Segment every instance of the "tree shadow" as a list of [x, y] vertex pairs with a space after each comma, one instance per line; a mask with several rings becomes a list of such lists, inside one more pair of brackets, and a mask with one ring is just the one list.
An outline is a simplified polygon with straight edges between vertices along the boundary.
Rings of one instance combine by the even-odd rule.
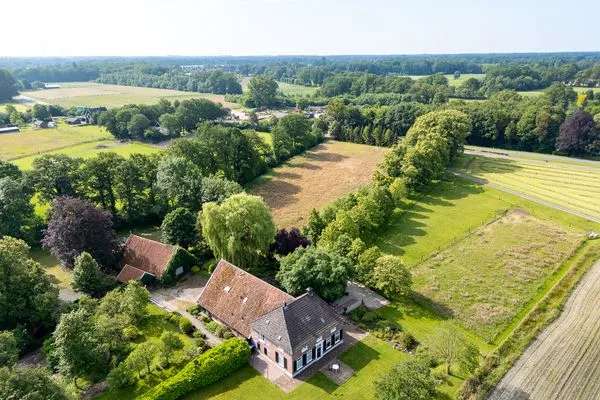
[[359, 341], [339, 357], [346, 364], [352, 368], [355, 372], [360, 370], [366, 366], [373, 361], [380, 358], [380, 354], [379, 352], [362, 341]]
[[306, 381], [306, 383], [315, 386], [329, 394], [332, 394], [339, 386], [325, 375], [321, 372], [316, 373], [316, 374]]
[[301, 187], [290, 182], [278, 179], [272, 179], [259, 186], [253, 192], [253, 194], [261, 195], [271, 209], [275, 210], [283, 208], [298, 201], [296, 195], [301, 192]]
[[286, 171], [277, 171], [273, 172], [271, 180], [279, 178], [282, 179], [297, 179], [301, 177], [301, 175], [297, 173]]
[[[512, 159], [499, 156], [494, 156], [490, 154], [490, 156], [467, 156], [468, 158], [461, 169], [468, 173], [476, 173], [480, 172], [487, 173], [503, 174], [508, 173], [513, 173], [524, 168], [518, 164], [518, 162]], [[548, 162], [548, 159], [543, 161]]]
[[307, 162], [296, 162], [287, 164], [291, 167], [295, 168], [299, 168], [311, 170], [318, 170], [322, 169], [322, 167], [316, 164]]
[[316, 151], [314, 152], [309, 152], [304, 155], [304, 159], [305, 158], [312, 160], [324, 162], [339, 162], [350, 157], [338, 153], [334, 153], [325, 151]]

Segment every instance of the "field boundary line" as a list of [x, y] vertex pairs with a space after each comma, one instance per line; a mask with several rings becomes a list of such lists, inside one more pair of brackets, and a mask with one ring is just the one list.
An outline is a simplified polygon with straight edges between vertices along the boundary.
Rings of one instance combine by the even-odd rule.
[[462, 172], [453, 169], [452, 173], [457, 176], [462, 178], [467, 179], [479, 184], [485, 185], [504, 192], [535, 202], [539, 204], [583, 218], [593, 222], [600, 223], [600, 218], [592, 215], [575, 210], [571, 208], [562, 206], [558, 204], [544, 200], [536, 196], [530, 195], [520, 191], [509, 188], [503, 185], [491, 182], [487, 179], [481, 178]]

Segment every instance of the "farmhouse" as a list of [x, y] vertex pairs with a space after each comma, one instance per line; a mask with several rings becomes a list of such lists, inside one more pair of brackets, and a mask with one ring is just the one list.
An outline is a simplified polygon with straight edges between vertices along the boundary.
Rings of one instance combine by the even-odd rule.
[[20, 132], [20, 130], [18, 126], [10, 126], [8, 127], [0, 127], [0, 134], [11, 133]]
[[211, 317], [223, 323], [232, 329], [239, 335], [247, 338], [261, 355], [277, 365], [290, 376], [296, 376], [343, 342], [343, 321], [331, 306], [309, 289], [306, 293], [296, 298], [222, 259], [210, 278], [197, 303], [210, 313]]
[[180, 247], [165, 244], [135, 235], [130, 235], [124, 245], [122, 263], [122, 268], [117, 277], [118, 282], [126, 283], [132, 280], [139, 280], [147, 284], [155, 281], [166, 282], [170, 281], [184, 274], [195, 263], [195, 258], [184, 249]]

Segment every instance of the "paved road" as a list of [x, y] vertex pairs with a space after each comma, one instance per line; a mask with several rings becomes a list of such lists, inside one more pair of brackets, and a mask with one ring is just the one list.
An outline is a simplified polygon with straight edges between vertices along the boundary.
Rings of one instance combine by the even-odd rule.
[[458, 176], [472, 181], [476, 183], [488, 186], [498, 190], [506, 192], [526, 199], [548, 207], [552, 208], [575, 215], [588, 220], [600, 223], [600, 218], [554, 203], [547, 201], [535, 196], [506, 187], [506, 186], [490, 182], [488, 180], [470, 175], [463, 172], [453, 171], [454, 174]]
[[560, 317], [541, 333], [505, 376], [487, 400], [591, 400], [600, 399], [600, 319], [598, 313], [600, 306], [600, 260], [586, 274], [575, 289], [568, 300]]

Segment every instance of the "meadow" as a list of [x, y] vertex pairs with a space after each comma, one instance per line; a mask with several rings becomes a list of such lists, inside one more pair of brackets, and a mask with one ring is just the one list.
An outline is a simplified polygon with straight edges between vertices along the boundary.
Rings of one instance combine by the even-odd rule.
[[289, 96], [311, 96], [315, 94], [319, 88], [315, 86], [307, 86], [289, 83], [278, 81], [279, 89], [284, 95]]
[[6, 161], [41, 154], [50, 151], [55, 151], [86, 143], [96, 143], [113, 139], [112, 135], [103, 128], [98, 126], [86, 126], [78, 127], [60, 123], [57, 128], [43, 129], [25, 128], [19, 133], [13, 133], [0, 135], [0, 159]]
[[[446, 74], [444, 75], [448, 80], [448, 82], [450, 86], [459, 86], [465, 81], [470, 78], [475, 78], [481, 80], [485, 77], [485, 74], [461, 74], [459, 78], [455, 79], [453, 74]], [[428, 75], [409, 75], [408, 77], [413, 78], [411, 79], [417, 80], [425, 77]]]
[[26, 112], [29, 107], [29, 105], [21, 103], [0, 103], [0, 112], [5, 112], [6, 108], [7, 105], [11, 105], [14, 106], [17, 111], [22, 112]]
[[329, 140], [300, 155], [293, 158], [283, 165], [274, 169], [260, 177], [251, 184], [248, 191], [253, 194], [262, 196], [271, 209], [276, 224], [280, 227], [303, 226], [313, 208], [321, 208], [345, 194], [356, 190], [370, 182], [373, 173], [376, 167], [383, 158], [386, 148]]
[[153, 104], [162, 98], [172, 101], [196, 98], [206, 98], [212, 101], [221, 103], [225, 106], [231, 108], [239, 108], [238, 104], [226, 102], [223, 95], [189, 92], [166, 89], [140, 87], [93, 83], [95, 82], [76, 82], [74, 83], [64, 83], [57, 89], [27, 91], [20, 94], [38, 102], [59, 105], [64, 107], [87, 106], [103, 106], [111, 108], [118, 107], [128, 104]]
[[511, 191], [581, 215], [595, 220], [600, 221], [600, 161], [581, 160], [577, 159], [557, 156], [496, 149], [481, 148], [468, 145], [467, 150], [470, 155], [465, 156], [459, 171], [468, 175], [489, 183], [500, 189]]

